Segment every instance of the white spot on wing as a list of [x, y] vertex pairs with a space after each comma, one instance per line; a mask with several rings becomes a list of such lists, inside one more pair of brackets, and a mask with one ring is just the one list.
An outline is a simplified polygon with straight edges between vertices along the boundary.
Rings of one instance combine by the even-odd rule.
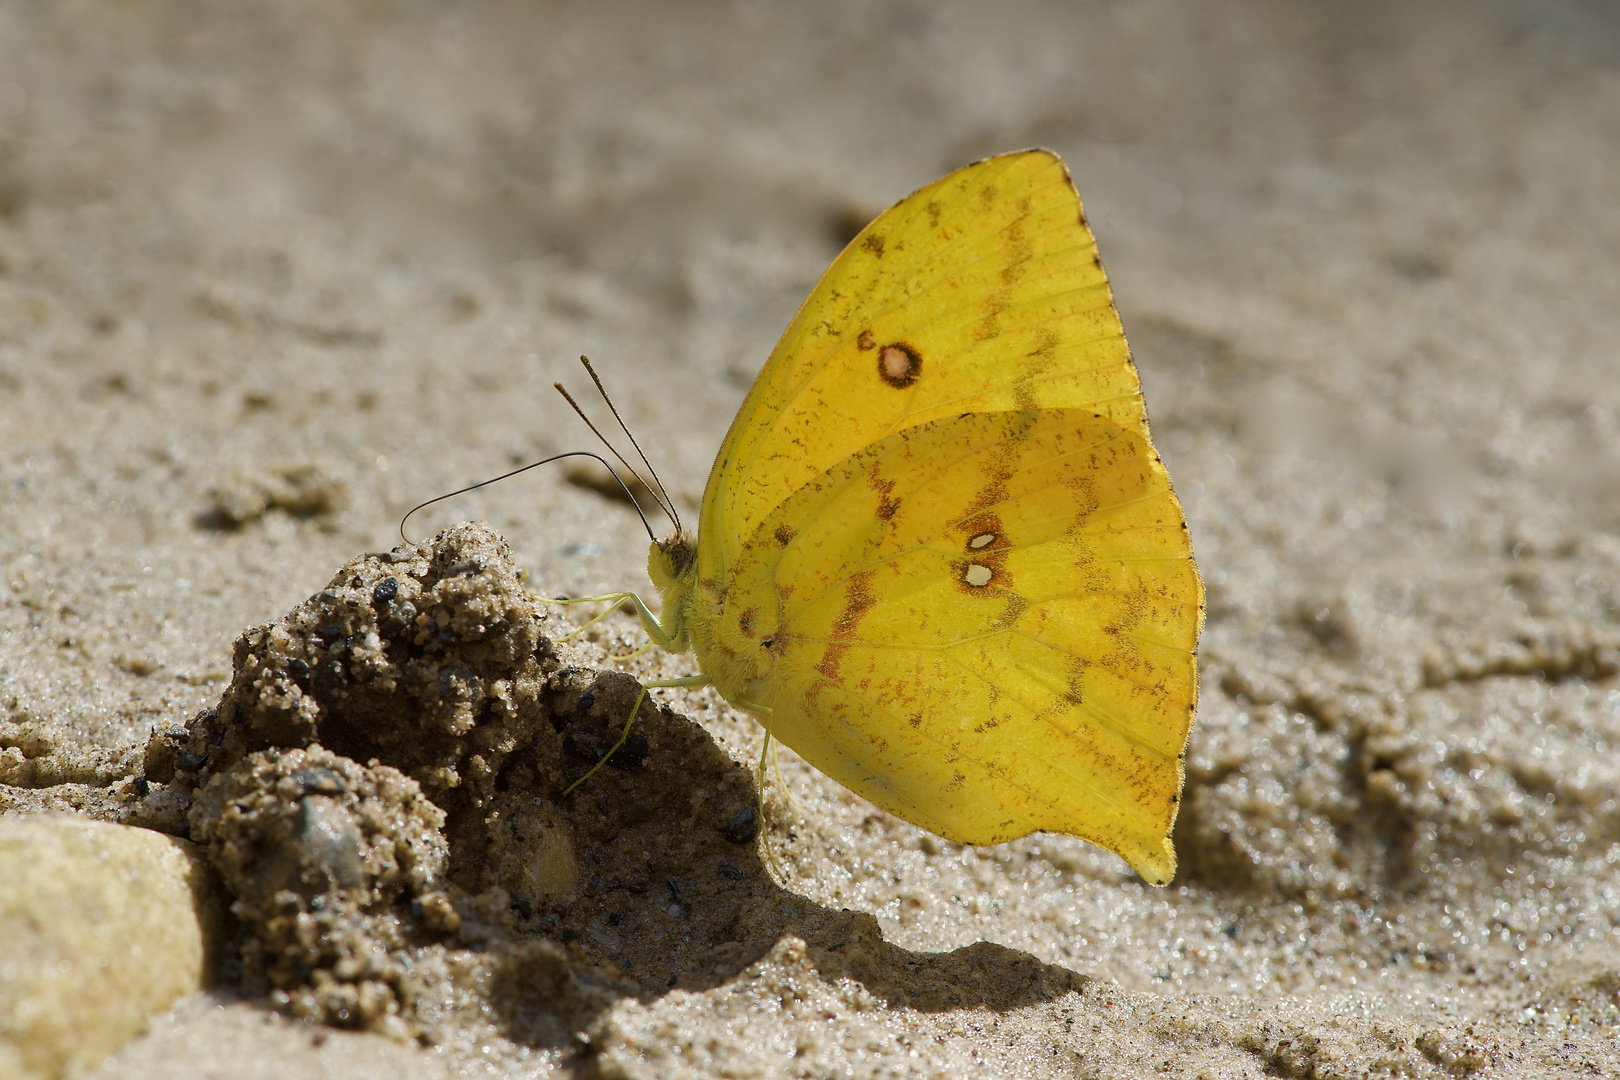
[[885, 375], [892, 381], [905, 379], [913, 374], [913, 360], [903, 349], [890, 345], [880, 353]]
[[976, 550], [984, 547], [993, 542], [996, 538], [996, 534], [992, 533], [985, 533], [973, 537], [969, 542], [969, 547]]
[[979, 587], [987, 585], [993, 577], [993, 572], [989, 567], [979, 564], [970, 564], [965, 572], [964, 579], [970, 586]]

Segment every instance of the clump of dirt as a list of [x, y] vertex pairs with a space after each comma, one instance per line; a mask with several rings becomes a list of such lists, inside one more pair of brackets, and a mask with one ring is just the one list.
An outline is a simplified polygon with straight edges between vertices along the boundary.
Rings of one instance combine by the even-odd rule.
[[448, 858], [443, 811], [422, 796], [418, 785], [390, 766], [364, 766], [316, 746], [307, 749], [257, 751], [212, 777], [190, 810], [191, 838], [206, 845], [213, 865], [236, 898], [232, 909], [247, 933], [241, 947], [245, 966], [269, 979], [274, 1003], [294, 1015], [405, 1033], [403, 1015], [410, 1003], [404, 968], [393, 955], [407, 936], [394, 912], [401, 900], [411, 900], [417, 914], [453, 911], [446, 896], [434, 890], [443, 877]]
[[347, 485], [327, 468], [318, 464], [301, 464], [272, 469], [252, 475], [233, 475], [214, 488], [210, 494], [210, 507], [202, 516], [202, 524], [221, 529], [239, 529], [277, 509], [296, 518], [309, 518], [335, 513], [347, 507], [350, 497]]
[[560, 667], [540, 629], [544, 606], [523, 588], [504, 541], [482, 527], [465, 526], [443, 533], [428, 546], [363, 556], [347, 564], [325, 589], [273, 624], [247, 629], [235, 644], [232, 679], [217, 708], [201, 713], [183, 733], [155, 740], [147, 749], [147, 779], [167, 781], [166, 772], [195, 786], [255, 751], [320, 745], [340, 755], [390, 764], [418, 782], [428, 797], [452, 814], [487, 803], [512, 754], [520, 753], [528, 782], [556, 783], [558, 750], [544, 700], [546, 679]]
[[[234, 898], [244, 983], [261, 986], [280, 1010], [332, 1024], [423, 1036], [419, 1016], [433, 971], [483, 972], [473, 981], [517, 1036], [531, 1041], [566, 1037], [573, 1027], [546, 1019], [595, 1012], [620, 995], [661, 992], [681, 979], [712, 983], [769, 946], [774, 927], [741, 928], [750, 896], [772, 889], [750, 845], [759, 830], [751, 777], [693, 723], [648, 700], [632, 676], [564, 666], [543, 630], [548, 605], [525, 590], [505, 541], [480, 524], [449, 529], [427, 545], [362, 556], [348, 563], [323, 590], [276, 622], [247, 629], [235, 644], [233, 679], [217, 705], [185, 726], [155, 734], [146, 747], [144, 783], [191, 794], [188, 831], [208, 852]], [[638, 714], [630, 737], [601, 771], [569, 796], [563, 792], [614, 747], [633, 708]]]

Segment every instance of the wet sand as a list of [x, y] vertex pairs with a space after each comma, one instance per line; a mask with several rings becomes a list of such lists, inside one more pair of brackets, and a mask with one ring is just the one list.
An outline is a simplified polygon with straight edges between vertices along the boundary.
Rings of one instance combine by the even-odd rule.
[[[1210, 594], [1201, 701], [1170, 889], [1146, 887], [1115, 857], [1060, 836], [976, 849], [941, 842], [872, 809], [785, 753], [766, 840], [784, 873], [701, 879], [697, 863], [580, 915], [578, 972], [609, 972], [560, 1024], [534, 917], [484, 912], [521, 974], [493, 987], [467, 947], [422, 946], [428, 1044], [277, 1017], [242, 979], [186, 998], [103, 1066], [102, 1075], [951, 1075], [1068, 1076], [1595, 1075], [1620, 1066], [1620, 360], [1620, 20], [1598, 4], [1185, 4], [1148, 1], [1088, 4], [405, 7], [0, 6], [0, 807], [118, 817], [151, 736], [221, 702], [240, 633], [293, 612], [354, 558], [398, 544], [397, 520], [414, 503], [589, 438], [549, 387], [589, 353], [683, 509], [694, 509], [723, 430], [772, 343], [853, 225], [966, 160], [1031, 144], [1062, 152], [1085, 199], [1144, 383], [1155, 438], [1182, 498]], [[543, 596], [645, 588], [645, 532], [629, 509], [564, 471], [537, 470], [413, 522], [413, 540], [459, 520], [487, 520]], [[660, 691], [660, 701], [707, 732], [717, 775], [747, 779], [761, 733], [707, 691]], [[644, 640], [631, 618], [566, 647], [568, 665], [593, 670]], [[690, 670], [653, 652], [615, 666], [645, 680]]]

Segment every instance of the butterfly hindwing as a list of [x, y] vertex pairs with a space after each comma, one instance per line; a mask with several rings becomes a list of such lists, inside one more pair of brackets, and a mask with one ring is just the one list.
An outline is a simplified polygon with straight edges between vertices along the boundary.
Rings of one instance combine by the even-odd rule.
[[[990, 844], [1043, 828], [1077, 835], [1120, 852], [1151, 880], [1167, 880], [1173, 857], [1169, 849], [1194, 683], [1193, 651], [1200, 594], [1178, 508], [1151, 446], [1106, 418], [1074, 409], [946, 417], [878, 440], [803, 486], [769, 516], [734, 568], [719, 626], [721, 648], [766, 659], [745, 694], [770, 710], [771, 732], [831, 776], [884, 808], [951, 839]], [[732, 620], [749, 610], [747, 631]]]

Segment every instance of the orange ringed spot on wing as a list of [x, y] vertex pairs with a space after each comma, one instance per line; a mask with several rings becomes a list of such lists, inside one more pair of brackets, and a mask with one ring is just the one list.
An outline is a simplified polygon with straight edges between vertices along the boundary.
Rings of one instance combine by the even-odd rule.
[[891, 387], [902, 389], [912, 386], [920, 376], [922, 359], [915, 349], [903, 342], [886, 345], [878, 352], [878, 372], [882, 380]]
[[996, 537], [995, 533], [988, 532], [977, 535], [970, 539], [969, 544], [970, 548], [976, 550], [983, 548], [995, 541]]
[[982, 587], [988, 584], [994, 576], [991, 568], [981, 564], [973, 563], [968, 565], [964, 575], [964, 580], [969, 586]]
[[862, 351], [870, 351], [876, 347], [875, 341], [871, 334], [870, 330], [863, 330], [857, 338], [857, 347]]

